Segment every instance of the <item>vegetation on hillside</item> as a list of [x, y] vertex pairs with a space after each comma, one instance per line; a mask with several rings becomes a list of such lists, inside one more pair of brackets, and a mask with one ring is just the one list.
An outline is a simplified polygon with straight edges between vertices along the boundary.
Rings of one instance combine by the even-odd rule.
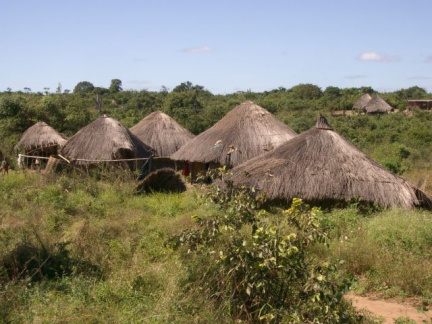
[[406, 110], [406, 99], [432, 99], [432, 94], [417, 86], [388, 93], [380, 93], [381, 97], [394, 107], [399, 109], [399, 113], [380, 116], [348, 116], [331, 117], [331, 113], [337, 110], [350, 110], [356, 100], [366, 93], [375, 94], [375, 90], [369, 87], [347, 88], [328, 87], [323, 90], [313, 84], [300, 84], [288, 89], [282, 87], [269, 91], [258, 93], [248, 91], [222, 95], [214, 95], [203, 86], [185, 82], [170, 90], [164, 87], [159, 91], [139, 91], [123, 90], [121, 80], [113, 79], [109, 88], [98, 87], [87, 81], [79, 82], [71, 93], [58, 87], [55, 92], [33, 93], [28, 87], [25, 92], [8, 90], [0, 93], [0, 150], [10, 156], [15, 145], [24, 131], [38, 121], [44, 121], [64, 135], [70, 136], [94, 120], [102, 113], [119, 120], [127, 127], [132, 126], [153, 111], [160, 110], [166, 113], [192, 132], [198, 134], [213, 125], [235, 106], [247, 100], [251, 100], [268, 110], [299, 133], [313, 127], [318, 112], [324, 113], [336, 131], [366, 153], [392, 171], [401, 174], [415, 167], [426, 167], [431, 157], [430, 142], [432, 138], [432, 131], [429, 125], [432, 120], [432, 115], [428, 112], [418, 112], [411, 116], [400, 113]]

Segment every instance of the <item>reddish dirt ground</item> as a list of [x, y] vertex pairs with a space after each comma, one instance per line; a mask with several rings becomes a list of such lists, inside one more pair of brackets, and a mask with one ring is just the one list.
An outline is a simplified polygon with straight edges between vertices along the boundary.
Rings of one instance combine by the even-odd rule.
[[395, 324], [394, 320], [398, 318], [408, 318], [418, 323], [425, 323], [429, 324], [432, 323], [432, 309], [425, 312], [419, 312], [417, 308], [411, 305], [388, 300], [375, 300], [371, 298], [359, 296], [349, 292], [346, 296], [346, 298], [352, 301], [353, 305], [359, 310], [365, 310], [369, 312], [373, 315], [385, 319], [383, 324]]

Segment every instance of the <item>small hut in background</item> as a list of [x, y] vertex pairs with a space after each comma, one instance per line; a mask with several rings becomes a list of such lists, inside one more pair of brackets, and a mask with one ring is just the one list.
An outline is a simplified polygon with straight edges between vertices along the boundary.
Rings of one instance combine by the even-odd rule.
[[[230, 168], [240, 164], [245, 161], [262, 154], [275, 148], [296, 136], [297, 134], [285, 124], [274, 117], [273, 115], [263, 108], [250, 101], [246, 101], [233, 109], [225, 115], [222, 119], [209, 129], [198, 135], [183, 146], [175, 153], [171, 155], [171, 160], [188, 162], [192, 180], [198, 173], [225, 165]], [[184, 166], [188, 166], [186, 162]]]
[[362, 107], [364, 113], [369, 114], [391, 113], [394, 109], [384, 100], [378, 95], [374, 95], [366, 104], [363, 108]]
[[407, 100], [407, 105], [409, 110], [412, 110], [416, 108], [423, 110], [427, 110], [428, 111], [432, 110], [432, 100], [430, 99], [409, 99], [411, 100]]
[[333, 130], [324, 117], [320, 116], [315, 127], [303, 133], [272, 151], [264, 155], [246, 162], [233, 169], [231, 179], [237, 184], [242, 184], [255, 187], [259, 191], [264, 193], [271, 200], [284, 200], [289, 202], [294, 198], [300, 198], [310, 202], [325, 204], [358, 199], [361, 201], [375, 204], [385, 207], [396, 206], [408, 209], [417, 206], [432, 208], [432, 200], [428, 195], [413, 186], [400, 177], [385, 169], [376, 162], [368, 157]]
[[135, 125], [129, 130], [140, 139], [144, 143], [150, 147], [155, 151], [155, 158], [152, 166], [156, 169], [167, 167], [175, 168], [175, 162], [169, 158], [170, 156], [181, 148], [185, 144], [195, 136], [180, 125], [172, 118], [166, 114], [160, 111], [154, 111]]
[[[42, 121], [39, 121], [24, 132], [20, 140], [15, 146], [15, 150], [21, 152], [25, 155], [39, 157], [37, 162], [42, 164], [37, 167], [43, 167], [46, 159], [47, 161], [50, 156], [57, 154], [59, 149], [67, 142], [67, 139], [46, 123]], [[25, 158], [20, 162], [27, 166], [35, 165], [36, 158]]]
[[116, 164], [124, 165], [134, 169], [140, 166], [139, 159], [145, 160], [153, 154], [152, 149], [141, 141], [116, 119], [103, 115], [93, 122], [80, 130], [70, 138], [60, 151], [60, 155], [68, 160], [75, 165], [85, 166], [88, 167], [93, 165], [114, 163], [119, 160]]
[[353, 110], [355, 110], [362, 111], [365, 107], [367, 104], [372, 98], [368, 93], [366, 93], [359, 99], [355, 102], [353, 106]]

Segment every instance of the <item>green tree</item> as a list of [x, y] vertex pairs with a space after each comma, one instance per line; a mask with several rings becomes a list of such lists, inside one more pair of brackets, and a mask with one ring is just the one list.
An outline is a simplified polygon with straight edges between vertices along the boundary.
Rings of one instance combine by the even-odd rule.
[[428, 94], [425, 89], [416, 86], [405, 89], [402, 89], [396, 92], [396, 96], [402, 100], [407, 99], [424, 99], [429, 98]]
[[181, 124], [192, 132], [195, 133], [199, 133], [203, 130], [202, 119], [201, 113], [203, 108], [202, 104], [198, 100], [196, 91], [188, 91], [178, 92], [173, 92], [167, 95], [164, 106], [164, 110]]
[[109, 90], [111, 93], [115, 93], [119, 92], [123, 90], [122, 87], [122, 81], [118, 79], [112, 79], [111, 82], [109, 89]]
[[197, 91], [201, 91], [204, 90], [204, 87], [199, 85], [193, 85], [190, 81], [186, 81], [177, 86], [173, 89], [173, 92], [183, 92], [193, 90]]
[[8, 97], [4, 97], [0, 99], [0, 119], [2, 119], [15, 116], [20, 112], [22, 108], [21, 106], [21, 102], [19, 101], [15, 98]]
[[93, 89], [93, 93], [97, 95], [103, 95], [109, 93], [110, 91], [109, 89], [101, 87], [96, 87]]
[[322, 93], [321, 89], [317, 86], [312, 84], [299, 84], [299, 85], [292, 87], [290, 90], [294, 97], [298, 99], [317, 99], [321, 97]]
[[80, 81], [75, 87], [73, 91], [74, 93], [79, 94], [89, 93], [93, 91], [94, 90], [94, 86], [91, 82], [85, 81]]
[[360, 88], [360, 91], [364, 94], [368, 93], [369, 94], [371, 95], [377, 92], [372, 88], [373, 87], [367, 86], [368, 87], [364, 86]]
[[340, 88], [331, 86], [329, 86], [324, 90], [323, 95], [328, 97], [332, 99], [334, 99], [340, 96], [341, 94]]

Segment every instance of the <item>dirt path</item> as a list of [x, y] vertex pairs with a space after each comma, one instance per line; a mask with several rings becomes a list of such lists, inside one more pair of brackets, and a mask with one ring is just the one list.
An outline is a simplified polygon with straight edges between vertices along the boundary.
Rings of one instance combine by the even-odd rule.
[[365, 297], [358, 296], [352, 293], [350, 293], [345, 296], [354, 303], [352, 304], [359, 310], [366, 310], [376, 316], [381, 317], [386, 319], [383, 323], [388, 324], [395, 324], [394, 320], [398, 318], [409, 318], [417, 323], [432, 323], [432, 311], [430, 310], [426, 312], [420, 312], [414, 307], [409, 305], [398, 303], [393, 301], [375, 300]]

